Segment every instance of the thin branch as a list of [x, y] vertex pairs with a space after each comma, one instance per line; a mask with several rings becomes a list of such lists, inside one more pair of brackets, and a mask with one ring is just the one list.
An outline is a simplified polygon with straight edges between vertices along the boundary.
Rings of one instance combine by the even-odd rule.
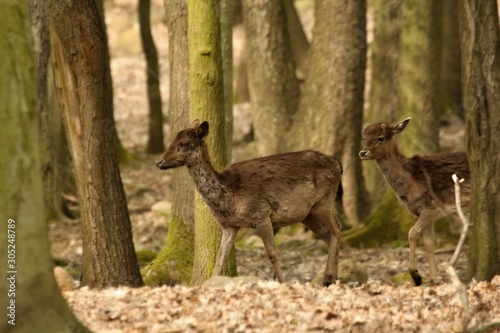
[[458, 243], [450, 263], [451, 266], [454, 266], [462, 249], [464, 243], [467, 235], [470, 224], [468, 219], [464, 214], [461, 205], [460, 183], [464, 181], [464, 179], [459, 180], [455, 173], [452, 177], [455, 184], [455, 199], [457, 211], [460, 218], [463, 224], [462, 232]]

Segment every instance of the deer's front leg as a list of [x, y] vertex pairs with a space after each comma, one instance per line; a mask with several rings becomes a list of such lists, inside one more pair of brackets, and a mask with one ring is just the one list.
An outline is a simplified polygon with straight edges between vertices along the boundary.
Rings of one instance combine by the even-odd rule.
[[232, 248], [234, 244], [235, 237], [238, 230], [238, 228], [231, 228], [227, 227], [222, 229], [222, 235], [217, 257], [216, 259], [216, 263], [213, 275], [215, 276], [220, 275], [223, 265], [227, 259]]
[[410, 252], [409, 265], [408, 269], [411, 276], [414, 281], [416, 286], [420, 286], [422, 282], [421, 277], [416, 267], [416, 248], [418, 237], [423, 230], [433, 223], [435, 219], [440, 215], [439, 211], [433, 210], [424, 210], [420, 215], [417, 221], [414, 225], [409, 232], [409, 244]]
[[283, 284], [283, 275], [280, 267], [275, 244], [274, 239], [274, 235], [272, 223], [269, 217], [265, 221], [261, 222], [256, 228], [263, 241], [268, 257], [274, 268], [276, 276], [279, 282]]

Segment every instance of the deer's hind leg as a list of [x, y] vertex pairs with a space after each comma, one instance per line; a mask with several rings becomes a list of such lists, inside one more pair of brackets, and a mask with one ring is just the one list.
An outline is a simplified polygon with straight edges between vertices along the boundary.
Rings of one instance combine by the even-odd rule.
[[[418, 272], [416, 265], [416, 249], [418, 237], [423, 231], [430, 227], [433, 228], [433, 222], [439, 217], [440, 213], [438, 210], [425, 210], [420, 213], [419, 218], [409, 232], [409, 244], [410, 252], [409, 265], [408, 269], [411, 276], [416, 286], [421, 285], [422, 281], [420, 274]], [[428, 254], [431, 249], [431, 245], [433, 250], [433, 243], [428, 242], [428, 235], [426, 235], [425, 238], [427, 242], [426, 246]], [[432, 261], [434, 258], [433, 253], [432, 255]]]
[[[341, 223], [340, 223], [333, 214], [333, 204], [333, 200], [326, 200], [322, 203], [317, 205], [311, 210], [310, 214], [304, 223], [308, 227], [327, 243], [328, 249], [328, 253], [323, 282], [324, 286], [328, 286], [337, 279], [339, 255]], [[326, 229], [326, 234], [322, 232]]]

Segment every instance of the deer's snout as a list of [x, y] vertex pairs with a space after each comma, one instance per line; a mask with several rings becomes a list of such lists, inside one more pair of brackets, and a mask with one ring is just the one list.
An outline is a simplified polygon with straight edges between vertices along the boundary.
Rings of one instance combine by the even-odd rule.
[[164, 161], [164, 159], [158, 159], [155, 163], [156, 167], [160, 168], [161, 169], [162, 169], [162, 165]]
[[359, 157], [362, 159], [369, 159], [371, 156], [371, 152], [368, 150], [361, 150], [359, 153]]

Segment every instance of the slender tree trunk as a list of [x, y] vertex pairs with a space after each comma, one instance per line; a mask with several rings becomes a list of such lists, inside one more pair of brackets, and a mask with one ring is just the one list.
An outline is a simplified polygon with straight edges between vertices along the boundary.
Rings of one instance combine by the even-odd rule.
[[463, 102], [466, 119], [466, 144], [471, 173], [471, 202], [470, 215], [472, 226], [472, 232], [470, 238], [470, 250], [468, 266], [468, 277], [479, 281], [490, 280], [500, 272], [500, 160], [498, 156], [500, 149], [500, 113], [500, 61], [498, 57], [500, 53], [500, 36], [497, 3], [495, 0], [461, 0], [459, 5], [460, 21], [460, 35], [462, 59], [462, 80]]
[[0, 161], [1, 179], [0, 186], [0, 201], [1, 241], [0, 254], [4, 265], [0, 273], [0, 304], [4, 314], [0, 323], [0, 332], [38, 332], [42, 333], [63, 332], [89, 332], [75, 318], [59, 291], [54, 278], [48, 240], [48, 225], [45, 219], [41, 165], [36, 66], [34, 55], [33, 41], [29, 23], [27, 2], [12, 0], [0, 1], [0, 11], [3, 17], [0, 23], [0, 49], [0, 101], [0, 152], [3, 157]]
[[455, 0], [444, 0], [442, 14], [442, 46], [441, 69], [441, 99], [440, 110], [450, 109], [463, 118], [463, 110], [461, 106], [462, 95], [461, 90], [461, 62], [458, 11], [459, 3]]
[[[165, 245], [156, 259], [149, 265], [143, 269], [145, 284], [152, 285], [189, 283], [192, 273], [194, 256], [194, 196], [195, 190], [193, 182], [186, 168], [177, 168], [169, 172], [173, 172], [171, 189], [172, 193], [172, 217], [170, 221]], [[169, 106], [170, 139], [189, 124], [190, 112], [189, 87], [189, 60], [187, 34], [187, 0], [165, 0], [164, 4], [166, 13], [169, 42], [170, 91]]]
[[149, 106], [149, 124], [147, 150], [148, 153], [160, 153], [164, 150], [162, 102], [160, 90], [159, 69], [157, 52], [151, 32], [150, 15], [150, 0], [139, 0], [139, 5], [138, 7], [141, 41], [146, 60], [147, 91]]
[[235, 5], [235, 0], [220, 0], [220, 10], [221, 42], [222, 62], [224, 82], [224, 92], [225, 124], [226, 154], [228, 161], [231, 161], [232, 155], [233, 119], [233, 42], [233, 29]]
[[295, 71], [289, 37], [287, 31], [285, 8], [283, 1], [251, 0], [242, 0], [244, 20], [247, 42], [246, 48], [247, 52], [249, 88], [252, 105], [252, 114], [258, 155], [263, 156], [288, 151], [287, 140], [283, 140], [283, 135], [288, 132], [291, 125], [293, 116], [297, 109], [300, 96], [300, 87], [295, 75]]
[[[209, 121], [211, 132], [206, 141], [213, 166], [218, 170], [227, 164], [225, 134], [223, 76], [221, 53], [221, 38], [219, 21], [215, 2], [211, 0], [188, 0], [188, 25], [189, 59], [190, 72], [189, 76], [190, 90], [191, 117]], [[208, 279], [211, 275], [215, 266], [215, 260], [219, 245], [221, 233], [208, 207], [198, 193], [195, 193], [195, 251], [192, 284], [199, 284]], [[223, 274], [236, 275], [236, 262], [233, 254], [223, 269]]]
[[400, 139], [404, 142], [401, 146], [403, 152], [408, 155], [437, 152], [439, 148], [439, 140], [438, 136], [440, 115], [438, 111], [438, 102], [440, 62], [440, 2], [431, 0], [404, 0], [402, 4], [402, 21], [401, 48], [399, 60], [399, 110], [405, 110], [405, 117], [412, 116], [412, 126], [408, 127], [406, 135]]
[[357, 225], [368, 212], [368, 197], [362, 176], [361, 162], [358, 156], [361, 139], [364, 85], [364, 75], [366, 63], [366, 5], [364, 0], [345, 1], [318, 0], [316, 6], [316, 18], [311, 46], [309, 53], [308, 75], [305, 85], [302, 99], [288, 139], [294, 149], [299, 150], [312, 148], [341, 158], [344, 170], [342, 181], [345, 190], [344, 207], [350, 224]]
[[81, 208], [83, 247], [82, 272], [82, 285], [100, 288], [119, 285], [140, 286], [142, 282], [135, 253], [128, 210], [119, 170], [113, 131], [111, 127], [112, 103], [108, 88], [109, 76], [106, 34], [94, 1], [73, 1], [62, 4], [54, 0], [45, 0], [51, 31], [51, 43], [54, 54], [54, 62], [60, 105], [64, 110], [65, 126], [74, 163], [78, 195], [80, 200]]

